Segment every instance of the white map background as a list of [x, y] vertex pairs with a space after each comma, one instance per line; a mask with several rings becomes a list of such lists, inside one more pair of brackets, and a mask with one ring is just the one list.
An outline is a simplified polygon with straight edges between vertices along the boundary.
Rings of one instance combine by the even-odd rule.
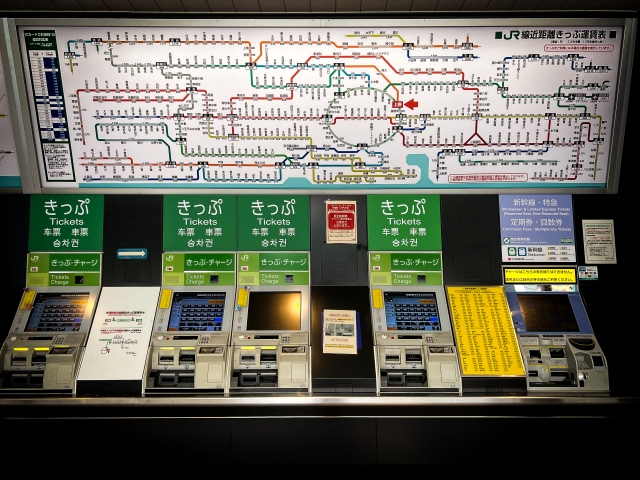
[[[43, 186], [124, 186], [246, 188], [443, 188], [585, 186], [602, 187], [606, 182], [621, 49], [622, 27], [536, 27], [511, 30], [501, 27], [347, 28], [227, 28], [221, 29], [142, 27], [118, 28], [59, 27], [25, 30], [28, 34], [55, 29], [71, 147], [63, 163], [59, 149], [55, 153], [57, 165], [41, 170]], [[40, 162], [49, 161], [39, 147]], [[38, 124], [31, 91], [35, 129]], [[29, 63], [25, 62], [27, 79], [31, 73]]]
[[[10, 179], [6, 177], [18, 177], [20, 176], [14, 136], [11, 121], [8, 95], [5, 78], [5, 73], [4, 66], [0, 58], [0, 187], [12, 186], [15, 182], [17, 187], [21, 184], [19, 178]], [[6, 185], [8, 180], [11, 185]]]

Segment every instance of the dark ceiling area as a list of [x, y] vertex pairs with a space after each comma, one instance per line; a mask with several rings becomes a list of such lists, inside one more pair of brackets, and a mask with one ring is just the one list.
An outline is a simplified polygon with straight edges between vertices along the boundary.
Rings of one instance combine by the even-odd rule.
[[22, 12], [29, 15], [40, 12], [84, 14], [126, 13], [131, 14], [305, 14], [379, 14], [383, 13], [396, 14], [423, 14], [448, 15], [453, 14], [464, 15], [480, 13], [484, 15], [499, 14], [525, 14], [529, 15], [548, 14], [564, 16], [574, 16], [579, 15], [592, 16], [599, 11], [608, 16], [620, 13], [636, 15], [640, 7], [640, 0], [0, 0], [0, 12]]

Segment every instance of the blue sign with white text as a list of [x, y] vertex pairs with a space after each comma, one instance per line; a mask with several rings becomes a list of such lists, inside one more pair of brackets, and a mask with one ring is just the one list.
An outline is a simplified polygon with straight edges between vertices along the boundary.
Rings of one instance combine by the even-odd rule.
[[576, 263], [575, 241], [572, 202], [572, 195], [520, 195], [500, 195], [499, 199], [502, 257], [503, 262], [537, 263], [570, 262]]

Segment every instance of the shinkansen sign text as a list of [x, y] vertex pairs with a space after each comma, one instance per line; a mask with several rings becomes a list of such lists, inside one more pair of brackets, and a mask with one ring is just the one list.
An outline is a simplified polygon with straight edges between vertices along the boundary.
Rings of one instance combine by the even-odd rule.
[[576, 262], [576, 255], [571, 195], [499, 195], [502, 258], [503, 262], [515, 263], [548, 262]]

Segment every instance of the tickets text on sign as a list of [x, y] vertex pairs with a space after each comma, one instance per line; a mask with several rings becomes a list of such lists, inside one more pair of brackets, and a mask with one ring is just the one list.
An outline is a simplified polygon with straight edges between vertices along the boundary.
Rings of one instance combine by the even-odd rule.
[[[286, 248], [287, 244], [287, 237], [293, 237], [297, 234], [295, 227], [289, 227], [291, 221], [287, 219], [272, 219], [264, 218], [265, 212], [262, 211], [266, 209], [268, 216], [281, 215], [286, 216], [295, 215], [295, 199], [289, 199], [279, 205], [276, 203], [265, 205], [265, 203], [259, 200], [255, 200], [251, 205], [253, 216], [254, 214], [261, 228], [253, 228], [251, 232], [252, 236], [268, 237], [261, 241], [262, 247], [274, 246]], [[275, 236], [279, 238], [272, 238]]]
[[[89, 227], [83, 227], [84, 223], [84, 219], [78, 218], [69, 219], [64, 218], [71, 214], [75, 216], [81, 217], [85, 215], [89, 215], [89, 210], [90, 198], [78, 199], [76, 203], [58, 204], [57, 200], [49, 200], [44, 203], [45, 215], [49, 216], [50, 226], [44, 227], [43, 234], [46, 237], [58, 237], [53, 240], [52, 245], [57, 248], [62, 247], [67, 247], [76, 248], [80, 246], [80, 237], [85, 237], [89, 236]], [[69, 233], [72, 238], [61, 238], [63, 234], [62, 230], [62, 226], [72, 226]]]
[[[177, 205], [179, 215], [183, 216], [184, 227], [178, 227], [177, 234], [180, 237], [190, 237], [186, 244], [189, 248], [202, 247], [213, 247], [213, 237], [219, 237], [223, 235], [223, 228], [218, 226], [218, 221], [214, 218], [190, 218], [194, 215], [198, 217], [202, 215], [211, 216], [222, 215], [223, 199], [211, 199], [208, 204], [204, 203], [193, 204], [187, 200], [179, 201]], [[203, 233], [205, 238], [196, 238], [196, 226], [205, 226]]]
[[407, 246], [408, 247], [418, 247], [418, 239], [413, 237], [427, 236], [427, 228], [419, 226], [423, 223], [420, 218], [412, 218], [408, 219], [402, 218], [410, 212], [411, 215], [425, 215], [425, 210], [424, 205], [427, 201], [424, 198], [420, 199], [414, 199], [412, 203], [394, 204], [394, 201], [386, 200], [381, 203], [381, 209], [382, 213], [387, 218], [388, 226], [382, 228], [382, 235], [386, 236], [397, 237], [401, 234], [398, 226], [410, 226], [408, 233], [411, 238], [394, 238], [391, 243], [395, 247]]

